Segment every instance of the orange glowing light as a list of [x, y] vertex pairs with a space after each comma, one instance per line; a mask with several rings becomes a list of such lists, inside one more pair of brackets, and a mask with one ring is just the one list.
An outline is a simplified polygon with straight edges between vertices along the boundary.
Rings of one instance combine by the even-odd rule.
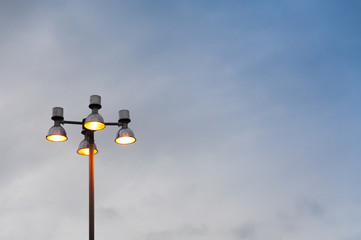
[[54, 134], [56, 135], [49, 135], [45, 138], [48, 140], [54, 142], [62, 142], [67, 140], [67, 137], [62, 135]]
[[105, 128], [105, 124], [101, 122], [86, 122], [84, 125], [85, 128], [91, 130], [95, 131], [104, 129]]
[[120, 137], [115, 140], [116, 142], [116, 143], [124, 145], [129, 144], [131, 144], [135, 142], [137, 140], [133, 137], [127, 136], [122, 136], [124, 137]]
[[[81, 155], [89, 156], [90, 152], [89, 148], [83, 148], [81, 149], [80, 149], [76, 152]], [[94, 151], [94, 155], [98, 153], [98, 152], [95, 148]]]

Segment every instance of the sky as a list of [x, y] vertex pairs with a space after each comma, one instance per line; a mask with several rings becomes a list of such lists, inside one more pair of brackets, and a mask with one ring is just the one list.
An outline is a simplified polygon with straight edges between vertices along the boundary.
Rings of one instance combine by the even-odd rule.
[[361, 18], [359, 1], [312, 0], [290, 1], [284, 0], [200, 1], [114, 1], [77, 0], [71, 1], [5, 1], [0, 1], [0, 105], [2, 113], [0, 185], [0, 239], [15, 240], [88, 240], [88, 158], [75, 153], [82, 138], [79, 125], [64, 125], [69, 139], [62, 143], [51, 143], [44, 138], [52, 125], [51, 114], [53, 107], [63, 107], [65, 120], [80, 121], [90, 113], [89, 98], [93, 94], [102, 96], [102, 108], [99, 112], [107, 122], [117, 122], [119, 109], [129, 109], [132, 121], [129, 125], [137, 137], [137, 142], [126, 147], [114, 143], [117, 126], [108, 126], [94, 135], [99, 152], [95, 157], [95, 239], [164, 240], [319, 240], [361, 240], [360, 146], [361, 130]]

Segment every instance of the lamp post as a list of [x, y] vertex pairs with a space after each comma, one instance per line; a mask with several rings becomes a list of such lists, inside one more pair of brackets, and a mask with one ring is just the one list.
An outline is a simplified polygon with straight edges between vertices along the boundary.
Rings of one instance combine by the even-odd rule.
[[127, 126], [130, 121], [129, 110], [119, 110], [119, 118], [118, 122], [104, 122], [103, 117], [97, 112], [101, 107], [101, 97], [97, 95], [92, 95], [90, 98], [90, 102], [89, 107], [92, 111], [87, 117], [81, 121], [65, 121], [63, 115], [63, 108], [54, 106], [51, 119], [54, 121], [54, 125], [49, 130], [46, 139], [53, 142], [65, 142], [68, 138], [65, 129], [60, 125], [69, 124], [82, 125], [82, 132], [84, 138], [79, 145], [77, 153], [81, 155], [89, 156], [89, 240], [94, 240], [94, 156], [98, 151], [94, 142], [94, 132], [105, 128], [105, 126], [116, 126], [121, 127], [116, 134], [115, 142], [122, 145], [133, 144], [136, 140], [133, 131]]

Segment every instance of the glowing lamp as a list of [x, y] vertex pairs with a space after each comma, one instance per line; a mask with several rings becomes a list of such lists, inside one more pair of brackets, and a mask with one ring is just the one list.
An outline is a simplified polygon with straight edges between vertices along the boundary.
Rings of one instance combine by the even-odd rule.
[[68, 140], [65, 129], [61, 126], [60, 125], [64, 118], [63, 117], [63, 109], [60, 107], [54, 107], [53, 110], [52, 120], [54, 120], [54, 126], [53, 126], [50, 128], [46, 137], [47, 140], [54, 142], [62, 142]]
[[[90, 152], [89, 145], [89, 141], [86, 139], [84, 139], [84, 141], [83, 139], [79, 145], [77, 152], [78, 154], [82, 155], [89, 156]], [[96, 146], [94, 143], [94, 155], [98, 153], [98, 151]]]
[[104, 121], [102, 116], [98, 113], [91, 113], [86, 119], [84, 125], [85, 128], [89, 130], [96, 131], [104, 129], [105, 127]]
[[132, 130], [128, 128], [124, 128], [124, 127], [117, 132], [115, 142], [122, 145], [125, 145], [134, 143], [136, 140], [136, 139]]
[[59, 125], [55, 125], [49, 129], [48, 134], [46, 137], [47, 140], [54, 142], [62, 142], [67, 140], [68, 139], [66, 133], [65, 129], [61, 126]]
[[46, 136], [46, 138], [48, 141], [57, 142], [62, 142], [67, 140], [68, 138], [66, 136], [62, 135], [50, 135]]
[[105, 128], [105, 124], [103, 118], [98, 112], [98, 111], [101, 107], [101, 97], [97, 95], [93, 95], [90, 97], [90, 101], [89, 108], [93, 109], [92, 110], [92, 112], [86, 119], [84, 125], [85, 128], [89, 130], [96, 131], [101, 130]]
[[[129, 114], [129, 111], [124, 109], [119, 111], [119, 117], [118, 122], [105, 122], [102, 116], [98, 112], [101, 107], [101, 97], [98, 95], [92, 95], [90, 98], [90, 102], [89, 107], [91, 111], [87, 118], [82, 119], [82, 121], [69, 121], [64, 120], [63, 112], [63, 108], [54, 106], [51, 119], [54, 121], [54, 125], [49, 130], [46, 139], [53, 142], [62, 142], [68, 139], [65, 129], [60, 125], [66, 124], [81, 125], [83, 129], [81, 132], [84, 136], [84, 140], [81, 141], [76, 152], [80, 155], [89, 156], [89, 239], [94, 239], [94, 172], [94, 155], [98, 153], [97, 147], [94, 142], [94, 137], [95, 131], [101, 130], [105, 128], [105, 126], [115, 126], [120, 127], [116, 135], [115, 142], [124, 145], [135, 143], [136, 139], [132, 130], [127, 126], [131, 122]], [[93, 152], [89, 152], [91, 148]]]

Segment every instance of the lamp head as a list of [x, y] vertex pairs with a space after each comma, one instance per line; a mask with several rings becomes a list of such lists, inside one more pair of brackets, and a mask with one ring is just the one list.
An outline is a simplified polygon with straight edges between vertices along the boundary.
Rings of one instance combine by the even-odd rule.
[[98, 113], [97, 113], [94, 112], [89, 115], [88, 116], [85, 121], [84, 126], [86, 129], [94, 131], [101, 130], [105, 128], [105, 126], [104, 121], [102, 116]]
[[115, 142], [122, 145], [125, 145], [134, 143], [136, 140], [136, 139], [133, 132], [129, 127], [128, 129], [128, 123], [131, 123], [129, 111], [125, 109], [119, 111], [119, 117], [118, 124], [122, 126], [117, 132]]
[[58, 125], [54, 125], [49, 129], [48, 134], [46, 137], [47, 140], [54, 142], [62, 142], [67, 140], [68, 139], [66, 133], [65, 129], [62, 126]]
[[122, 145], [125, 145], [134, 143], [136, 140], [136, 139], [133, 132], [130, 128], [126, 127], [123, 127], [117, 132], [115, 142]]
[[98, 113], [98, 109], [102, 108], [101, 107], [101, 97], [98, 95], [93, 95], [91, 96], [90, 97], [90, 101], [89, 108], [93, 109], [92, 110], [92, 112], [85, 120], [84, 127], [89, 130], [95, 131], [104, 129], [105, 127], [104, 120], [102, 116]]
[[61, 126], [60, 127], [60, 123], [64, 120], [63, 113], [63, 108], [59, 107], [54, 107], [52, 110], [52, 116], [51, 118], [54, 122], [54, 126], [53, 126], [50, 128], [46, 137], [47, 140], [54, 142], [62, 142], [68, 140], [65, 129]]
[[[89, 146], [89, 142], [87, 138], [85, 138], [85, 139], [81, 141], [78, 148], [77, 153], [81, 155], [89, 156], [90, 152]], [[98, 153], [98, 151], [96, 146], [94, 143], [94, 155]]]

